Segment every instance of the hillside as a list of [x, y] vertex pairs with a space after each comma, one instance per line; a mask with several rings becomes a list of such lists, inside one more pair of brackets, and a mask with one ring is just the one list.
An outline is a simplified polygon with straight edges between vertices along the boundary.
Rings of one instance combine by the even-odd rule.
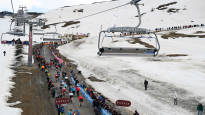
[[[117, 0], [119, 1], [106, 2], [68, 7], [65, 7], [50, 11], [41, 16], [49, 21], [46, 23], [51, 26], [44, 31], [55, 31], [55, 27], [52, 24], [56, 25], [58, 33], [64, 34], [85, 34], [90, 33], [90, 37], [74, 41], [67, 45], [59, 47], [60, 52], [66, 57], [75, 61], [88, 83], [92, 85], [97, 90], [114, 102], [119, 99], [131, 100], [132, 104], [128, 109], [133, 111], [136, 109], [144, 115], [194, 115], [196, 111], [196, 107], [199, 102], [205, 104], [205, 95], [204, 86], [205, 78], [204, 63], [205, 39], [204, 35], [205, 30], [204, 26], [198, 26], [190, 28], [157, 32], [161, 46], [161, 49], [157, 57], [120, 56], [105, 56], [99, 57], [97, 54], [97, 46], [98, 34], [101, 28], [106, 29], [113, 26], [136, 26], [138, 22], [137, 19], [137, 10], [134, 6], [129, 5], [93, 16], [88, 16], [129, 2], [129, 0]], [[200, 25], [205, 23], [205, 14], [199, 13], [205, 9], [203, 0], [195, 0], [194, 2], [190, 0], [142, 0], [139, 4], [145, 4], [140, 6], [142, 17], [142, 28], [146, 28], [154, 30], [157, 28], [165, 29], [179, 26]], [[115, 43], [109, 41], [108, 39], [105, 43], [111, 46], [118, 46], [124, 45], [128, 47], [130, 46], [144, 47], [142, 44], [129, 44], [127, 41]], [[179, 102], [177, 106], [173, 106], [173, 99], [176, 91]], [[143, 83], [146, 78], [149, 82], [148, 91], [144, 91]], [[99, 79], [105, 82], [96, 82], [88, 79], [91, 75]], [[65, 24], [71, 21], [78, 21], [80, 22], [65, 26]], [[142, 40], [146, 42], [150, 40]]]

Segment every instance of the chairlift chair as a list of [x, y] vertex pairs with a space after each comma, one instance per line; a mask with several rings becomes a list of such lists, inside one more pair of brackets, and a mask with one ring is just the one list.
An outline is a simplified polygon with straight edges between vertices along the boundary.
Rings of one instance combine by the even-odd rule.
[[[130, 54], [151, 55], [155, 56], [159, 54], [158, 53], [160, 49], [160, 45], [156, 34], [148, 29], [140, 28], [139, 27], [141, 24], [141, 15], [139, 6], [138, 2], [142, 0], [132, 0], [129, 4], [135, 5], [138, 11], [138, 17], [139, 21], [137, 26], [135, 27], [113, 27], [109, 28], [106, 30], [101, 30], [99, 34], [98, 43], [98, 50], [97, 54], [100, 56], [104, 54], [126, 54], [126, 55]], [[103, 44], [104, 38], [108, 37], [108, 36], [104, 36], [102, 40], [101, 37], [103, 33], [106, 34], [111, 33], [109, 32], [116, 33], [134, 33], [139, 35], [148, 34], [154, 34], [154, 38], [156, 45], [154, 48], [141, 48], [123, 47], [109, 47], [103, 46]], [[129, 37], [133, 39], [134, 39], [134, 36]], [[114, 36], [109, 36], [110, 37], [113, 39]]]
[[[149, 30], [143, 28], [129, 27], [112, 27], [114, 28], [110, 28], [107, 30], [102, 31], [99, 33], [98, 46], [98, 50], [99, 50], [97, 54], [100, 56], [104, 54], [109, 55], [127, 55], [131, 54], [132, 55], [141, 55], [146, 56], [151, 55], [149, 56], [154, 56], [158, 55], [159, 49], [160, 49], [160, 45], [158, 40], [156, 34], [152, 32]], [[103, 40], [102, 38], [102, 34], [107, 34], [111, 32], [112, 33], [126, 33], [124, 32], [130, 33], [147, 34], [153, 34], [154, 36], [155, 37], [150, 37], [147, 39], [151, 40], [151, 38], [155, 40], [153, 41], [156, 43], [154, 48], [147, 48], [129, 47], [111, 47], [103, 46], [103, 42], [105, 38], [109, 38], [107, 36], [103, 36]], [[132, 36], [131, 39], [137, 39], [136, 37]], [[111, 37], [112, 39], [114, 38], [112, 37]], [[124, 38], [123, 36], [122, 38]]]
[[[21, 30], [21, 27], [25, 21], [25, 18], [23, 14], [24, 14], [24, 11], [22, 10], [18, 10], [18, 12], [16, 16], [12, 16], [14, 17], [11, 19], [10, 29], [9, 32], [3, 33], [1, 35], [1, 43], [3, 38], [3, 37], [5, 34], [17, 36], [25, 36], [26, 35], [25, 32], [25, 27], [24, 30]], [[11, 29], [14, 21], [15, 23], [15, 25], [13, 30]]]
[[5, 34], [6, 36], [6, 34], [9, 35], [20, 36], [18, 37], [23, 36], [27, 35], [22, 32], [22, 31], [17, 30], [11, 31], [4, 33], [1, 34], [1, 43]]
[[[60, 41], [62, 40], [59, 38], [58, 39], [59, 33], [53, 32], [46, 32], [48, 33], [44, 33], [43, 36], [43, 41], [47, 41], [45, 42], [49, 41], [52, 42], [55, 41], [53, 42]], [[53, 36], [51, 37], [44, 37], [46, 36]], [[56, 36], [57, 36], [57, 37], [56, 38]]]

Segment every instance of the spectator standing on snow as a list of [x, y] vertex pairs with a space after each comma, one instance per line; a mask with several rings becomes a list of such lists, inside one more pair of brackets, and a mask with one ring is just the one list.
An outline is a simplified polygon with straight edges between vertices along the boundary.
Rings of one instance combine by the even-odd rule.
[[198, 115], [202, 115], [203, 113], [203, 106], [200, 102], [197, 107]]
[[177, 94], [175, 90], [174, 97], [174, 105], [177, 105], [177, 100], [178, 102], [177, 98]]
[[3, 51], [5, 57], [6, 54], [6, 51]]
[[15, 39], [12, 40], [12, 44], [14, 47], [15, 43]]
[[133, 115], [139, 115], [138, 111], [136, 109], [135, 112]]
[[146, 79], [144, 82], [145, 90], [147, 90], [148, 82]]

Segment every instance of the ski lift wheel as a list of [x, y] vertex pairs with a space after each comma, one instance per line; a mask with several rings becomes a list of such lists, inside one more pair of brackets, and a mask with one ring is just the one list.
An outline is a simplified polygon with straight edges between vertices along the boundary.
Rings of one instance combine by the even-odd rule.
[[102, 55], [102, 52], [101, 53], [100, 51], [96, 53], [100, 56]]
[[100, 48], [99, 51], [99, 52], [103, 53], [101, 52], [104, 52], [104, 48]]

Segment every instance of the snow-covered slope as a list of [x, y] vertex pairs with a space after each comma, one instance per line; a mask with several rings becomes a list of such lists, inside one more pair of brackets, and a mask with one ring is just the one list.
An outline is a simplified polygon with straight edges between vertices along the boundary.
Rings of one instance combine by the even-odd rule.
[[[178, 4], [168, 6], [168, 8], [173, 8], [180, 9], [179, 13], [169, 14], [168, 15], [167, 10], [157, 10], [156, 8], [160, 5], [172, 2], [175, 2], [175, 0], [151, 0], [153, 1], [148, 0], [144, 0], [139, 3], [144, 3], [144, 6], [140, 5], [141, 11], [141, 13], [146, 13], [142, 18], [142, 27], [155, 28], [159, 27], [163, 27], [177, 25], [191, 24], [194, 23], [190, 21], [192, 21], [199, 24], [204, 22], [204, 20], [205, 14], [199, 12], [205, 10], [203, 2], [203, 0], [197, 0], [193, 2], [194, 1], [189, 0], [183, 1], [185, 0], [177, 0]], [[137, 12], [135, 6], [128, 5], [115, 10], [110, 11], [80, 20], [81, 22], [81, 27], [77, 29], [79, 30], [77, 31], [84, 32], [90, 32], [95, 33], [99, 31], [101, 24], [106, 30], [106, 28], [114, 25], [119, 26], [135, 26], [137, 23], [137, 17], [136, 19]], [[101, 11], [117, 6], [122, 5], [130, 1], [131, 0], [118, 0], [120, 1], [107, 2], [92, 4], [76, 6], [56, 9], [49, 12], [42, 16], [43, 17], [48, 18], [48, 24], [65, 21], [70, 21]], [[79, 12], [72, 12], [76, 9], [84, 9], [83, 13]], [[68, 31], [67, 29], [61, 30], [63, 29], [57, 31]], [[88, 31], [87, 27], [88, 29], [87, 24], [90, 24], [89, 29]], [[151, 10], [153, 8], [155, 9], [152, 13]], [[89, 30], [94, 30], [92, 31]]]
[[[1, 114], [12, 115], [20, 115], [22, 111], [20, 110], [22, 109], [14, 108], [9, 107], [9, 105], [13, 105], [7, 103], [8, 97], [11, 96], [10, 92], [10, 88], [14, 88], [11, 86], [15, 84], [11, 81], [12, 77], [14, 77], [14, 72], [11, 68], [11, 65], [14, 63], [15, 59], [15, 47], [10, 45], [6, 45], [0, 44], [0, 69], [1, 73], [0, 84], [0, 110]], [[8, 31], [9, 27], [9, 23], [10, 18], [6, 17], [6, 18], [0, 19], [0, 34]], [[7, 51], [6, 56], [3, 55], [3, 51]], [[15, 104], [15, 103], [13, 104], [14, 106]]]
[[[94, 86], [96, 90], [102, 93], [114, 102], [119, 99], [131, 100], [132, 106], [128, 108], [133, 111], [136, 109], [144, 115], [193, 115], [196, 111], [196, 107], [199, 102], [205, 103], [205, 73], [204, 69], [205, 65], [205, 47], [203, 44], [205, 43], [205, 39], [196, 37], [188, 38], [166, 39], [162, 39], [160, 35], [165, 33], [163, 32], [158, 35], [161, 46], [161, 49], [157, 57], [105, 56], [101, 57], [97, 56], [97, 46], [98, 34], [102, 25], [103, 29], [113, 26], [137, 26], [137, 17], [136, 19], [137, 12], [135, 6], [128, 5], [121, 8], [86, 18], [80, 19], [80, 24], [68, 26], [69, 27], [60, 27], [64, 24], [57, 25], [57, 31], [63, 34], [68, 33], [91, 33], [89, 38], [75, 41], [65, 46], [59, 47], [60, 52], [67, 57], [75, 61], [86, 78], [92, 75], [99, 79], [106, 81], [104, 82], [95, 82], [88, 80], [86, 81]], [[140, 6], [141, 10], [141, 13], [145, 13], [142, 17], [142, 23], [141, 27], [152, 29], [163, 27], [178, 26], [192, 24], [200, 24], [205, 22], [205, 13], [199, 13], [205, 10], [204, 0], [181, 0], [177, 0], [178, 3], [167, 7], [180, 9], [178, 13], [169, 14], [166, 10], [157, 10], [156, 8], [160, 5], [176, 1], [174, 0], [143, 0], [139, 3], [144, 3], [144, 6]], [[48, 19], [48, 24], [66, 21], [70, 21], [98, 12], [127, 3], [130, 0], [117, 0], [119, 1], [106, 2], [87, 5], [83, 5], [57, 9], [49, 12], [42, 16]], [[192, 34], [197, 31], [205, 31], [205, 28], [192, 28], [190, 29], [177, 31], [180, 33]], [[174, 92], [178, 94], [179, 105], [174, 107], [173, 103]], [[189, 56], [181, 57], [167, 57], [166, 54], [186, 54]], [[144, 91], [143, 83], [146, 78], [149, 82], [149, 86], [148, 91]], [[72, 12], [76, 9], [84, 9], [83, 13], [79, 12]], [[45, 31], [53, 31], [56, 29], [52, 26]], [[150, 10], [154, 8], [154, 12]]]

